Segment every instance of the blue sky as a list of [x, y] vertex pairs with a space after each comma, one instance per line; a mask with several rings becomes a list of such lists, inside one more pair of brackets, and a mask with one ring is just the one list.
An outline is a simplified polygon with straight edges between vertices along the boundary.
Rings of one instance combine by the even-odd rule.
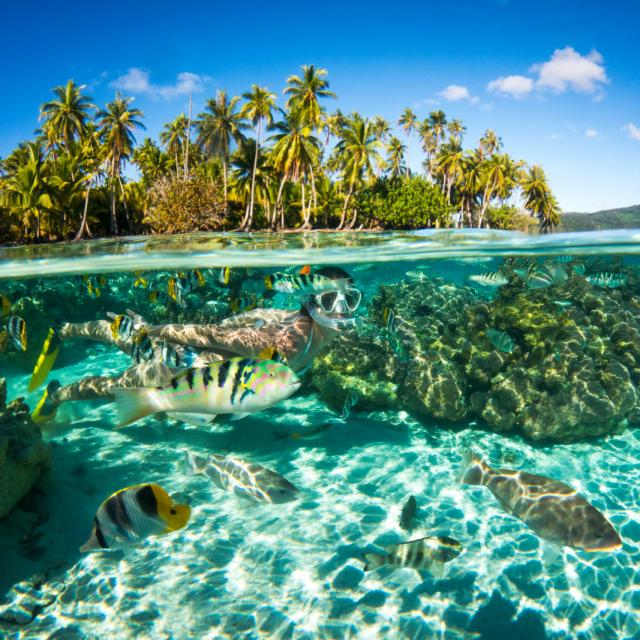
[[[0, 48], [6, 92], [0, 104], [0, 157], [31, 135], [37, 124], [38, 106], [49, 97], [51, 88], [71, 78], [87, 85], [96, 103], [105, 104], [119, 87], [143, 110], [149, 135], [156, 138], [163, 124], [187, 109], [189, 91], [193, 93], [195, 113], [219, 87], [238, 95], [254, 83], [264, 84], [280, 96], [287, 76], [297, 72], [303, 63], [328, 68], [331, 87], [339, 97], [326, 105], [395, 121], [407, 105], [423, 117], [435, 108], [442, 108], [450, 118], [460, 117], [468, 127], [464, 143], [471, 148], [485, 129], [492, 128], [502, 137], [507, 153], [543, 166], [563, 209], [585, 211], [640, 203], [640, 58], [637, 47], [640, 4], [631, 0], [575, 1], [457, 0], [454, 11], [446, 2], [313, 2], [299, 1], [226, 3], [212, 2], [96, 3], [60, 0], [56, 3], [26, 1], [4, 4], [0, 32]], [[416, 141], [410, 144], [411, 165], [418, 170], [422, 158]]]

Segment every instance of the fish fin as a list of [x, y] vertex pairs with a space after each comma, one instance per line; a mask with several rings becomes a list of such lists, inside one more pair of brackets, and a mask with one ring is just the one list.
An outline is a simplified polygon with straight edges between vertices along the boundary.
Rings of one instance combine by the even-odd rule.
[[42, 385], [50, 372], [55, 362], [59, 352], [61, 341], [58, 333], [54, 328], [50, 328], [35, 366], [28, 386], [28, 391], [33, 391]]
[[243, 419], [252, 414], [248, 413], [240, 413], [232, 414], [230, 420], [235, 421], [236, 421]]
[[185, 450], [185, 455], [190, 468], [196, 474], [204, 474], [207, 462], [207, 459], [197, 455], [192, 452], [188, 450]]
[[385, 564], [385, 556], [381, 554], [375, 553], [364, 553], [363, 556], [365, 562], [364, 571], [372, 571], [377, 569]]
[[94, 527], [89, 538], [79, 549], [80, 553], [85, 553], [96, 550], [103, 550], [104, 548], [100, 544], [96, 534], [95, 527]]
[[435, 562], [429, 567], [429, 570], [435, 579], [442, 579], [444, 574], [444, 563], [440, 562]]
[[157, 397], [154, 389], [140, 388], [114, 388], [113, 392], [120, 422], [115, 428], [119, 429], [139, 420], [144, 417], [158, 412], [162, 410], [158, 405], [156, 399]]
[[193, 426], [205, 426], [215, 421], [217, 414], [208, 414], [185, 412], [167, 412], [167, 416]]
[[50, 396], [62, 385], [56, 380], [52, 380], [47, 387], [32, 414], [32, 420], [37, 424], [41, 424], [53, 420], [56, 415], [58, 407], [57, 405], [52, 406]]
[[483, 461], [475, 454], [470, 450], [463, 450], [462, 453], [460, 481], [464, 484], [475, 485], [482, 484], [482, 472], [484, 465]]

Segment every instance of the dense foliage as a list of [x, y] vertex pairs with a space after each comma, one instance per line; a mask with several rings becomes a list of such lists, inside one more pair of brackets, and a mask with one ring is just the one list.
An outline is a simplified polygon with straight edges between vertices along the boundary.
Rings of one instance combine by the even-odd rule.
[[[464, 126], [460, 120], [448, 120], [443, 111], [434, 111], [421, 121], [407, 108], [397, 121], [406, 138], [417, 137], [425, 154], [424, 175], [413, 175], [406, 163], [407, 144], [392, 133], [390, 123], [382, 118], [327, 111], [323, 102], [336, 97], [329, 89], [326, 70], [308, 66], [287, 79], [285, 107], [278, 107], [275, 94], [256, 84], [239, 98], [220, 90], [197, 116], [181, 114], [165, 126], [157, 142], [147, 137], [138, 145], [135, 135], [144, 128], [142, 112], [120, 95], [100, 110], [74, 81], [53, 89], [54, 98], [40, 107], [41, 126], [34, 139], [23, 143], [0, 162], [0, 242], [23, 242], [67, 239], [127, 232], [145, 233], [227, 229], [333, 227], [338, 229], [368, 227], [403, 228], [458, 226], [521, 228], [524, 216], [535, 217], [544, 232], [559, 224], [559, 208], [540, 166], [529, 166], [503, 153], [501, 139], [489, 129], [474, 150], [463, 150]], [[501, 207], [519, 197], [521, 208]]]

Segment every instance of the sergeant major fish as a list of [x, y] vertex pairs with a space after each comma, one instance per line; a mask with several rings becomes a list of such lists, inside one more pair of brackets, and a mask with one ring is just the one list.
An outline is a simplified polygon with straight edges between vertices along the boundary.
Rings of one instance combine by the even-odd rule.
[[601, 272], [587, 276], [586, 280], [593, 285], [604, 288], [618, 288], [627, 284], [627, 274], [606, 272]]
[[477, 284], [488, 287], [500, 287], [508, 283], [508, 278], [503, 274], [499, 272], [487, 272], [485, 273], [468, 275], [468, 279]]
[[156, 484], [139, 484], [118, 491], [105, 500], [98, 509], [94, 519], [93, 529], [88, 541], [80, 548], [81, 552], [118, 548], [132, 544], [150, 536], [160, 535], [183, 528], [189, 520], [191, 510], [188, 505], [175, 504], [166, 491]]
[[298, 274], [275, 273], [266, 276], [264, 280], [267, 290], [274, 290], [281, 293], [298, 294], [305, 294], [316, 293], [328, 290], [343, 290], [347, 288], [351, 282], [349, 278], [343, 278], [333, 279], [320, 274], [308, 274], [310, 275]]
[[233, 493], [240, 497], [256, 502], [277, 504], [291, 501], [298, 498], [299, 491], [295, 486], [279, 474], [257, 464], [248, 462], [233, 457], [213, 454], [206, 458], [187, 451], [187, 460], [195, 473], [206, 475], [212, 482], [222, 489]]
[[236, 414], [236, 419], [271, 406], [293, 394], [300, 385], [300, 381], [294, 372], [286, 365], [268, 360], [236, 357], [225, 361], [215, 362], [203, 367], [187, 369], [174, 376], [166, 386], [154, 388], [117, 388], [113, 390], [120, 418], [119, 428], [130, 424], [146, 416], [161, 412], [170, 412], [208, 414]]
[[564, 483], [546, 477], [525, 472], [502, 469], [493, 469], [478, 457], [471, 454], [466, 454], [463, 458], [463, 471], [462, 482], [465, 484], [486, 486], [495, 496], [506, 511], [519, 518], [539, 536], [554, 543], [592, 552], [613, 550], [621, 546], [621, 539], [604, 515], [596, 509], [573, 489]]
[[408, 567], [418, 570], [428, 569], [437, 576], [441, 575], [444, 563], [448, 562], [459, 556], [462, 550], [462, 545], [455, 539], [444, 536], [432, 536], [385, 547], [386, 554], [372, 553], [364, 553], [365, 563], [364, 571], [374, 570], [386, 565], [394, 569]]

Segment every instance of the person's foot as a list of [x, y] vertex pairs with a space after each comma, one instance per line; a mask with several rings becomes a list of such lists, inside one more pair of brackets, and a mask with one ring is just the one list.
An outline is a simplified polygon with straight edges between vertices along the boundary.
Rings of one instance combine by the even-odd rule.
[[58, 380], [52, 380], [48, 385], [36, 407], [32, 414], [33, 421], [38, 424], [48, 422], [55, 418], [58, 407], [58, 404], [54, 402], [52, 396], [61, 386]]

